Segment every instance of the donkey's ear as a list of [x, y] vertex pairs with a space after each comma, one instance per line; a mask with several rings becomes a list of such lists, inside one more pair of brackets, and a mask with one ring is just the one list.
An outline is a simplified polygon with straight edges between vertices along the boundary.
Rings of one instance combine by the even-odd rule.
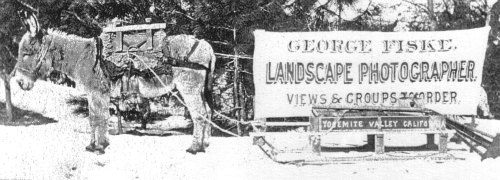
[[19, 11], [18, 13], [21, 19], [23, 24], [27, 29], [30, 34], [31, 37], [35, 37], [40, 31], [40, 26], [38, 22], [38, 20], [34, 13], [26, 11]]
[[24, 27], [25, 25], [25, 28], [29, 28], [27, 27], [28, 25], [26, 19], [27, 21], [27, 12], [25, 11], [17, 11], [17, 13]]

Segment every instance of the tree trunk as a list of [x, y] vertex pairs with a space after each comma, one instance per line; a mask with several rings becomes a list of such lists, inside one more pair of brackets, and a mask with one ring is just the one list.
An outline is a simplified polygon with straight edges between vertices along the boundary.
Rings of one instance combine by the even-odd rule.
[[434, 20], [434, 4], [433, 0], [427, 0], [428, 9], [431, 20]]
[[5, 93], [5, 100], [6, 108], [7, 122], [11, 122], [13, 119], [13, 112], [11, 97], [10, 79], [11, 79], [10, 75], [6, 74], [5, 71], [3, 71], [1, 76], [4, 83]]
[[[235, 55], [233, 60], [234, 62], [234, 68], [233, 85], [234, 83], [233, 90], [233, 99], [234, 107], [237, 108], [242, 108], [240, 100], [241, 95], [239, 89], [239, 82], [240, 84], [239, 75], [240, 71], [239, 70], [238, 53], [236, 48], [237, 44], [236, 36], [237, 30], [235, 25], [233, 25], [233, 47], [234, 55]], [[241, 121], [241, 117], [240, 110], [236, 110], [235, 112], [235, 116], [238, 121]], [[237, 129], [238, 136], [242, 134], [240, 123], [236, 123]], [[232, 9], [235, 14], [235, 1], [233, 1], [232, 8]]]
[[[242, 108], [241, 105], [240, 98], [239, 83], [240, 83], [239, 78], [239, 65], [237, 56], [236, 49], [234, 49], [235, 51], [234, 66], [235, 66], [234, 70], [233, 83], [234, 83], [233, 90], [233, 95], [234, 107], [236, 108]], [[239, 121], [241, 121], [241, 117], [240, 110], [238, 109], [239, 110], [235, 110], [234, 113], [235, 118]], [[241, 130], [240, 123], [236, 123], [237, 129], [238, 136], [242, 134]]]
[[240, 77], [240, 81], [238, 82], [239, 86], [239, 93], [240, 101], [239, 99], [240, 106], [238, 107], [242, 108], [240, 110], [239, 116], [240, 114], [240, 121], [246, 121], [247, 114], [246, 109], [246, 97], [244, 92], [243, 89], [244, 84], [243, 83], [243, 79], [242, 81]]
[[437, 29], [437, 20], [435, 16], [434, 9], [434, 0], [427, 0], [429, 14], [431, 22], [429, 29], [431, 31], [436, 31]]

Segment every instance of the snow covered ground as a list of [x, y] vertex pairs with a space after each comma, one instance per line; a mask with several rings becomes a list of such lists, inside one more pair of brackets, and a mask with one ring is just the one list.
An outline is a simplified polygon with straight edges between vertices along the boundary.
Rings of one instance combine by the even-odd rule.
[[[126, 135], [110, 136], [111, 144], [104, 155], [97, 155], [84, 151], [84, 147], [89, 143], [88, 124], [86, 119], [71, 114], [71, 108], [65, 104], [66, 98], [80, 94], [74, 89], [58, 86], [43, 81], [37, 83], [32, 91], [26, 92], [19, 90], [17, 84], [12, 84], [13, 99], [15, 106], [40, 113], [59, 121], [43, 125], [21, 126], [0, 126], [0, 179], [140, 179], [500, 179], [500, 159], [488, 159], [481, 162], [479, 156], [469, 152], [467, 146], [449, 143], [450, 153], [465, 160], [438, 162], [422, 160], [357, 162], [352, 164], [336, 164], [320, 166], [302, 166], [278, 164], [270, 160], [257, 146], [253, 146], [250, 137], [234, 138], [213, 137], [207, 152], [196, 155], [185, 153], [185, 149], [190, 145], [192, 138], [186, 135], [168, 136], [163, 137]], [[492, 133], [500, 132], [500, 121], [480, 120], [479, 128]], [[388, 143], [411, 142], [415, 144], [425, 144], [425, 137], [420, 136], [403, 140], [399, 137], [388, 137]], [[351, 136], [332, 143], [348, 143], [361, 142], [362, 137]], [[0, 88], [0, 101], [4, 101], [3, 88]], [[353, 155], [362, 154], [357, 151], [343, 154]], [[293, 137], [290, 142], [297, 143]]]

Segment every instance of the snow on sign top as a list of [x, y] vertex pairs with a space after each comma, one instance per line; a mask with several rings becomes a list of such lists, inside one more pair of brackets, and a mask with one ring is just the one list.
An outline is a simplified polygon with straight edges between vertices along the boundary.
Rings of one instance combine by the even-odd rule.
[[476, 115], [484, 59], [488, 37], [489, 27], [477, 28], [478, 29], [432, 32], [349, 32], [345, 31], [323, 32], [268, 32], [260, 30], [255, 32], [254, 79], [256, 89], [255, 118], [277, 117], [310, 116], [312, 106], [343, 106], [354, 107], [363, 106], [400, 107], [402, 99], [416, 99], [422, 102], [424, 107], [445, 114]]

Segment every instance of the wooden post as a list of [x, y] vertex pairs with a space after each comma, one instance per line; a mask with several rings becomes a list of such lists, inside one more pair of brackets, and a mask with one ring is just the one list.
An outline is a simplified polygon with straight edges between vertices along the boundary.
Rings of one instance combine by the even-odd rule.
[[116, 105], [117, 112], [117, 116], [118, 120], [117, 118], [118, 130], [118, 135], [121, 134], [123, 134], [122, 122], [121, 115], [121, 111], [119, 107], [119, 105]]
[[[153, 48], [153, 36], [152, 29], [147, 29], [146, 32], [146, 39], [147, 37], [146, 48], [148, 50], [152, 50]], [[137, 48], [139, 48], [138, 46]]]
[[314, 116], [310, 116], [309, 119], [310, 126], [309, 127], [310, 131], [308, 131], [316, 134], [313, 134], [309, 135], [309, 144], [312, 150], [312, 153], [316, 155], [320, 155], [321, 151], [321, 135], [317, 134], [320, 130], [320, 121], [319, 117]]
[[319, 121], [319, 117], [310, 116], [312, 117], [309, 118], [310, 124], [310, 132], [319, 132], [320, 128], [319, 125], [320, 127]]
[[376, 154], [380, 154], [384, 153], [385, 149], [384, 144], [384, 135], [382, 134], [376, 134], [375, 137], [375, 152]]
[[309, 143], [312, 150], [312, 153], [316, 155], [320, 155], [321, 153], [321, 135], [317, 134], [313, 134], [315, 135], [310, 135], [309, 138]]
[[116, 32], [116, 41], [117, 43], [115, 48], [115, 52], [118, 51], [122, 51], [123, 49], [123, 33], [121, 31], [117, 31], [119, 32]]
[[[236, 47], [237, 43], [236, 36], [236, 28], [234, 24], [233, 25], [233, 50], [235, 55], [233, 60], [234, 66], [233, 86], [233, 103], [235, 108], [241, 108], [240, 98], [239, 83], [239, 72], [238, 53]], [[241, 122], [241, 117], [240, 110], [236, 110], [234, 114], [235, 114], [236, 119]], [[237, 127], [238, 135], [242, 135], [240, 123], [236, 123]], [[232, 5], [233, 13], [235, 13], [235, 2], [234, 0]]]
[[441, 153], [445, 153], [447, 152], [447, 148], [448, 134], [446, 133], [442, 133], [444, 134], [440, 134], [439, 141], [439, 152]]
[[427, 138], [427, 141], [426, 148], [432, 149], [436, 148], [435, 139], [435, 134], [426, 134]]
[[258, 125], [253, 126], [255, 132], [266, 132], [267, 126], [265, 125], [266, 121], [266, 119], [264, 118], [257, 118], [259, 119], [254, 119], [255, 122], [259, 122]]
[[367, 144], [368, 148], [372, 149], [373, 147], [374, 149], [375, 143], [375, 135], [367, 135]]

